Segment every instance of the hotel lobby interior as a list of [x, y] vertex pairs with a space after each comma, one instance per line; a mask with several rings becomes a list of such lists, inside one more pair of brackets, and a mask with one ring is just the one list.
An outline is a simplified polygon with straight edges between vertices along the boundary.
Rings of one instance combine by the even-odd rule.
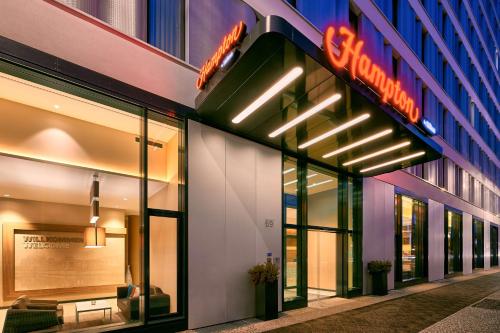
[[145, 298], [142, 286], [144, 245], [149, 243], [150, 283], [149, 316], [167, 316], [177, 311], [178, 247], [178, 219], [171, 217], [149, 215], [149, 242], [145, 243], [143, 237], [143, 213], [141, 192], [147, 183], [148, 209], [179, 211], [181, 125], [168, 117], [150, 114], [147, 123], [147, 182], [143, 182], [145, 172], [141, 166], [144, 125], [144, 110], [128, 103], [55, 80], [41, 84], [34, 79], [28, 80], [0, 72], [0, 220], [3, 245], [1, 251], [2, 279], [0, 297], [0, 320], [5, 333], [46, 329], [67, 330], [104, 325], [121, 325], [142, 321]]

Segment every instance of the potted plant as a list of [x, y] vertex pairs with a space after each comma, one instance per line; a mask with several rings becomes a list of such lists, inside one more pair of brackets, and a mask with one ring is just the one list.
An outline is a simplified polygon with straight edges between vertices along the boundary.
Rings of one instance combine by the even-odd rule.
[[263, 320], [267, 320], [276, 319], [278, 316], [278, 285], [279, 267], [275, 264], [269, 261], [263, 264], [259, 264], [250, 269], [249, 273], [251, 281], [255, 286], [256, 313], [256, 317]]
[[372, 294], [377, 295], [387, 295], [388, 291], [387, 282], [387, 276], [388, 272], [390, 272], [392, 264], [389, 260], [377, 260], [376, 261], [372, 261], [368, 263], [368, 270], [372, 277]]

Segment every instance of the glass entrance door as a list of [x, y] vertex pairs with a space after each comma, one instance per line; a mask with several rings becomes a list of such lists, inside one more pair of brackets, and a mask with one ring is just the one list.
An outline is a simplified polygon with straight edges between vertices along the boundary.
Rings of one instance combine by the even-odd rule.
[[491, 253], [490, 266], [498, 266], [499, 264], [498, 256], [499, 252], [498, 241], [499, 241], [498, 236], [498, 226], [491, 225], [490, 228], [490, 249]]
[[483, 221], [477, 219], [473, 219], [472, 231], [473, 237], [473, 245], [472, 243], [473, 251], [473, 269], [478, 268], [484, 268], [484, 225]]
[[396, 197], [396, 208], [395, 212], [396, 216], [396, 235], [395, 239], [396, 245], [396, 281], [401, 282], [406, 282], [426, 277], [426, 252], [427, 254], [426, 233], [427, 228], [426, 221], [426, 204], [410, 197], [398, 194]]
[[444, 225], [445, 243], [445, 274], [451, 274], [462, 271], [462, 221], [461, 214], [459, 214], [449, 210], [445, 210], [445, 221]]
[[325, 231], [309, 230], [308, 235], [308, 300], [311, 301], [335, 296], [337, 287], [337, 246], [338, 248], [337, 234]]

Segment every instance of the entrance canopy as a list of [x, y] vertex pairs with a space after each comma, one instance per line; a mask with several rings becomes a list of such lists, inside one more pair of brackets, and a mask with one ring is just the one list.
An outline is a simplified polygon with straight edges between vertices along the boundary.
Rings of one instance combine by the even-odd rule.
[[378, 93], [360, 81], [351, 79], [348, 72], [334, 68], [324, 52], [283, 19], [275, 16], [269, 16], [257, 23], [255, 27], [242, 41], [240, 46], [224, 54], [224, 41], [218, 55], [221, 64], [214, 73], [215, 62], [210, 63], [210, 79], [203, 87], [196, 100], [197, 114], [206, 122], [234, 133], [282, 150], [288, 154], [304, 156], [316, 162], [355, 176], [371, 176], [399, 169], [439, 158], [442, 150], [428, 135], [419, 123], [412, 123], [408, 117], [388, 104], [382, 102]]

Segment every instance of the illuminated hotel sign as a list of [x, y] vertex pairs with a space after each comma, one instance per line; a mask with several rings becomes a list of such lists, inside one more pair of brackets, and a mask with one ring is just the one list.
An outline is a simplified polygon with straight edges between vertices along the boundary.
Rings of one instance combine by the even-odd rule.
[[421, 123], [426, 132], [431, 135], [436, 135], [437, 131], [433, 124], [427, 119], [426, 118], [422, 118], [421, 121]]
[[359, 78], [378, 93], [384, 103], [389, 103], [408, 118], [412, 123], [416, 123], [421, 117], [419, 108], [415, 106], [415, 102], [406, 91], [403, 90], [399, 81], [387, 76], [380, 66], [372, 62], [369, 56], [362, 52], [364, 42], [356, 39], [355, 34], [345, 27], [340, 27], [338, 34], [344, 38], [340, 46], [340, 53], [338, 56], [333, 48], [333, 40], [335, 33], [335, 28], [330, 26], [326, 31], [324, 35], [323, 45], [326, 56], [331, 65], [337, 68], [345, 68], [349, 70], [353, 79]]
[[234, 61], [235, 53], [231, 51], [236, 47], [245, 34], [246, 30], [246, 26], [243, 21], [240, 21], [223, 39], [220, 45], [217, 50], [210, 59], [207, 60], [202, 67], [198, 78], [196, 83], [196, 87], [201, 90], [204, 89], [205, 85], [213, 75], [220, 67], [223, 62], [227, 63], [230, 61], [224, 61], [227, 55], [231, 57], [231, 62]]

